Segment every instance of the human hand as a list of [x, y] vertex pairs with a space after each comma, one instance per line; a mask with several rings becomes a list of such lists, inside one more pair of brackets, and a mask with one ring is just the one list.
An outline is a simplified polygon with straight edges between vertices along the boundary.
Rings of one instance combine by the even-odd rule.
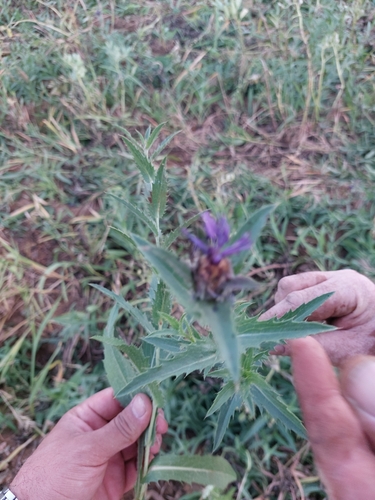
[[329, 500], [373, 500], [375, 496], [375, 404], [375, 357], [359, 356], [345, 362], [342, 369], [339, 384], [326, 353], [313, 337], [291, 341], [290, 346], [293, 365], [294, 380], [310, 442], [321, 478], [327, 489]]
[[[314, 335], [327, 352], [333, 364], [338, 365], [341, 361], [357, 354], [375, 354], [375, 284], [364, 276], [352, 270], [344, 270], [328, 272], [309, 272], [287, 277], [280, 280], [275, 297], [276, 305], [261, 315], [260, 320], [267, 320], [275, 316], [279, 318], [289, 311], [325, 293], [334, 292], [332, 296], [310, 316], [308, 320], [319, 321], [326, 320], [340, 330]], [[290, 355], [289, 343], [275, 347], [271, 354]]]
[[[124, 410], [114, 397], [112, 388], [107, 388], [89, 398], [65, 414], [22, 467], [10, 486], [11, 491], [21, 500], [65, 500], [69, 499], [92, 500], [118, 500], [134, 486], [136, 480], [137, 440], [149, 424], [152, 411], [152, 403], [146, 395], [138, 394]], [[159, 452], [163, 435], [169, 428], [161, 412], [156, 420], [156, 439], [151, 451], [152, 456]]]

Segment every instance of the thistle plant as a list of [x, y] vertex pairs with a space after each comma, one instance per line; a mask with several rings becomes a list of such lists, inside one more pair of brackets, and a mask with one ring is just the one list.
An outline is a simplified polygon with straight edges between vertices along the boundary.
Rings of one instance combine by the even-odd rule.
[[[148, 482], [170, 479], [210, 485], [223, 489], [237, 477], [227, 460], [219, 456], [160, 456], [149, 463], [150, 448], [153, 442], [157, 408], [164, 406], [162, 381], [198, 370], [221, 381], [221, 388], [206, 416], [217, 413], [217, 425], [213, 446], [213, 452], [219, 447], [231, 418], [235, 411], [244, 407], [250, 416], [255, 416], [255, 407], [269, 412], [274, 418], [299, 435], [305, 438], [305, 430], [300, 420], [292, 413], [260, 372], [260, 368], [268, 355], [268, 349], [286, 339], [300, 337], [331, 330], [332, 326], [304, 320], [328, 298], [331, 294], [321, 296], [278, 319], [258, 322], [259, 316], [249, 317], [246, 312], [249, 303], [236, 303], [235, 293], [255, 288], [258, 284], [254, 280], [238, 274], [251, 247], [256, 241], [269, 215], [276, 207], [269, 205], [261, 208], [230, 236], [230, 226], [223, 214], [216, 218], [208, 212], [196, 215], [167, 235], [162, 232], [162, 219], [167, 203], [166, 157], [161, 161], [158, 170], [155, 165], [160, 153], [173, 136], [168, 137], [151, 153], [161, 129], [161, 125], [152, 131], [148, 129], [144, 137], [140, 136], [137, 141], [125, 131], [124, 141], [128, 147], [144, 181], [144, 191], [149, 213], [146, 214], [128, 200], [118, 200], [149, 229], [153, 241], [148, 241], [133, 233], [114, 229], [128, 244], [132, 244], [148, 262], [151, 268], [149, 295], [152, 306], [150, 313], [142, 310], [111, 291], [97, 285], [92, 285], [114, 300], [103, 337], [97, 337], [104, 342], [104, 364], [108, 378], [120, 403], [126, 406], [138, 391], [146, 392], [152, 398], [154, 410], [149, 428], [139, 442], [138, 479], [134, 493], [137, 500], [144, 499]], [[113, 334], [120, 307], [137, 321], [145, 333], [139, 346], [130, 345]], [[178, 238], [189, 239], [195, 249], [193, 262], [170, 251], [170, 246]], [[173, 299], [177, 301], [185, 310], [180, 320], [171, 315]], [[203, 220], [204, 236], [199, 237], [190, 229]], [[201, 335], [202, 327], [208, 334]]]

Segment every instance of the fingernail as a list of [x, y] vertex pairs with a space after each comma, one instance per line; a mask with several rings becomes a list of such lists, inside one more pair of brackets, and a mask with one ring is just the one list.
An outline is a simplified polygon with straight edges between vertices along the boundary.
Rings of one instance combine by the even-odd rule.
[[272, 351], [277, 355], [283, 355], [285, 352], [285, 346], [283, 345], [275, 345]]
[[371, 415], [375, 416], [375, 359], [369, 359], [358, 364], [347, 374], [347, 381], [345, 393], [351, 403], [361, 410]]
[[135, 396], [131, 404], [131, 409], [134, 416], [138, 419], [142, 418], [146, 412], [147, 408], [144, 400], [142, 396], [138, 395], [136, 396]]

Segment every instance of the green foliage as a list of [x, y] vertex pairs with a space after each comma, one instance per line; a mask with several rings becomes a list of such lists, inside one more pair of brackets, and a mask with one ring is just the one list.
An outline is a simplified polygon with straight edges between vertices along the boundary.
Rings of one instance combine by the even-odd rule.
[[185, 456], [167, 455], [158, 457], [153, 461], [151, 466], [145, 479], [147, 482], [165, 480], [174, 480], [183, 481], [190, 484], [195, 483], [203, 485], [212, 485], [224, 490], [228, 484], [236, 479], [236, 474], [226, 460], [219, 456]]
[[[157, 229], [155, 246], [132, 232], [130, 237], [158, 275], [152, 278], [150, 293], [152, 303], [151, 320], [142, 312], [117, 295], [96, 285], [92, 285], [115, 300], [116, 304], [109, 317], [106, 337], [113, 338], [114, 322], [120, 305], [136, 319], [148, 334], [143, 345], [153, 346], [152, 356], [145, 358], [141, 349], [122, 344], [118, 347], [126, 354], [126, 358], [117, 352], [115, 343], [105, 343], [105, 366], [116, 396], [125, 405], [138, 390], [145, 390], [152, 396], [155, 407], [160, 406], [162, 399], [157, 385], [171, 377], [185, 376], [197, 370], [209, 375], [212, 368], [214, 376], [224, 378], [224, 385], [208, 412], [207, 417], [218, 410], [218, 420], [213, 443], [215, 452], [220, 445], [235, 411], [244, 405], [254, 416], [254, 405], [266, 410], [281, 423], [301, 436], [305, 437], [303, 425], [258, 372], [260, 363], [265, 357], [264, 351], [254, 353], [252, 349], [266, 343], [332, 330], [331, 326], [303, 321], [332, 294], [327, 294], [299, 307], [295, 312], [288, 312], [284, 318], [260, 322], [257, 317], [250, 318], [240, 309], [235, 309], [231, 295], [214, 299], [202, 299], [196, 292], [191, 268], [174, 254], [160, 246], [162, 236], [160, 218], [164, 212], [167, 196], [164, 172], [165, 159], [159, 168], [156, 179], [151, 178], [146, 181], [145, 192], [151, 191], [150, 214]], [[140, 443], [138, 477], [135, 493], [137, 500], [143, 500], [147, 486], [141, 484], [151, 479], [177, 479], [183, 481], [190, 477], [184, 467], [170, 466], [174, 461], [163, 457], [150, 474], [147, 461], [147, 450], [151, 443], [145, 438], [144, 444]], [[191, 322], [196, 319], [204, 326], [209, 326], [210, 335], [199, 338], [189, 335], [179, 322], [169, 315], [170, 309], [169, 295], [166, 286], [185, 308]], [[255, 242], [274, 207], [270, 205], [260, 209], [242, 225], [230, 242], [234, 243], [246, 234]], [[207, 471], [202, 472], [198, 458], [195, 464], [201, 484], [210, 484], [201, 477], [206, 477]], [[181, 457], [182, 463], [194, 464], [194, 458]], [[175, 329], [163, 329], [164, 318]], [[147, 143], [147, 136], [153, 137], [148, 129], [145, 138], [140, 137], [142, 143]], [[237, 259], [238, 266], [243, 261], [245, 252], [241, 251], [241, 259]], [[219, 222], [216, 229], [209, 230], [219, 233]], [[160, 328], [153, 331], [151, 323]], [[153, 434], [152, 426], [148, 432], [149, 437]], [[134, 158], [143, 176], [142, 168]], [[131, 208], [133, 214], [137, 216], [137, 211]], [[125, 202], [126, 207], [132, 206]]]
[[[2, 387], [11, 406], [27, 421], [32, 420], [40, 428], [105, 384], [98, 344], [87, 339], [101, 335], [113, 299], [87, 285], [95, 281], [147, 315], [151, 334], [121, 307], [115, 328], [128, 343], [134, 335], [155, 335], [155, 328], [175, 330], [179, 333], [153, 338], [171, 349], [198, 336], [186, 318], [172, 325], [167, 314], [156, 314], [160, 303], [166, 312], [169, 300], [146, 298], [145, 284], [149, 279], [149, 269], [141, 260], [129, 233], [136, 233], [146, 241], [157, 236], [148, 216], [150, 207], [143, 184], [144, 179], [122, 138], [125, 128], [145, 132], [134, 140], [146, 178], [156, 178], [164, 153], [158, 148], [169, 141], [170, 157], [167, 168], [169, 193], [159, 244], [179, 256], [184, 245], [178, 240], [181, 230], [199, 219], [199, 213], [206, 208], [227, 214], [237, 230], [264, 205], [277, 205], [259, 239], [242, 264], [242, 273], [253, 273], [262, 287], [251, 294], [248, 312], [256, 315], [270, 304], [279, 277], [304, 270], [352, 268], [375, 277], [374, 200], [374, 87], [371, 79], [374, 23], [371, 2], [306, 1], [300, 7], [308, 47], [303, 43], [295, 2], [253, 1], [250, 13], [229, 2], [149, 2], [141, 7], [134, 2], [98, 3], [91, 0], [79, 3], [73, 11], [61, 0], [49, 4], [5, 0], [1, 3], [3, 68], [0, 107], [0, 222], [1, 228], [0, 274], [1, 302], [0, 367]], [[276, 478], [273, 494], [277, 495], [278, 470], [271, 456], [286, 464], [292, 456], [285, 451], [303, 447], [299, 440], [289, 435], [266, 412], [251, 423], [243, 406], [235, 413], [224, 437], [225, 450], [239, 471], [245, 470], [244, 437], [254, 463], [245, 480], [242, 497], [265, 495], [269, 483]], [[164, 410], [172, 416], [170, 448], [179, 453], [188, 448], [211, 450], [216, 414], [202, 420], [220, 386], [211, 377], [204, 382], [193, 373], [186, 379], [162, 382], [164, 387], [173, 387]], [[288, 379], [289, 363], [284, 359], [273, 368], [258, 368], [296, 413], [295, 395]], [[9, 406], [1, 404], [0, 427], [17, 425]], [[301, 481], [305, 496], [324, 497], [319, 484]], [[147, 217], [145, 222], [116, 198], [101, 195], [105, 191], [127, 201]], [[53, 305], [58, 302], [59, 320], [43, 321]], [[314, 476], [310, 454], [302, 455], [303, 470]], [[53, 278], [35, 265], [42, 264], [65, 278]], [[160, 346], [161, 357], [177, 354]], [[32, 208], [34, 194], [45, 203]], [[217, 367], [216, 372], [228, 377], [226, 369]], [[261, 473], [262, 469], [273, 473], [273, 480]], [[260, 336], [251, 340], [259, 346]], [[151, 356], [157, 350], [149, 344]], [[154, 173], [146, 170], [154, 163]]]

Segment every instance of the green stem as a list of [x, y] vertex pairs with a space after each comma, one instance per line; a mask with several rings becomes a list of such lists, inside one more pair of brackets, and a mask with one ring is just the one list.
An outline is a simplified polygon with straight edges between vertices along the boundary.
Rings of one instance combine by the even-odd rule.
[[149, 426], [145, 432], [139, 440], [138, 449], [138, 469], [137, 480], [135, 488], [135, 500], [144, 500], [147, 489], [147, 483], [144, 483], [144, 479], [146, 476], [149, 468], [150, 452], [151, 446], [153, 445], [155, 433], [157, 412], [158, 408], [154, 403], [151, 417]]

